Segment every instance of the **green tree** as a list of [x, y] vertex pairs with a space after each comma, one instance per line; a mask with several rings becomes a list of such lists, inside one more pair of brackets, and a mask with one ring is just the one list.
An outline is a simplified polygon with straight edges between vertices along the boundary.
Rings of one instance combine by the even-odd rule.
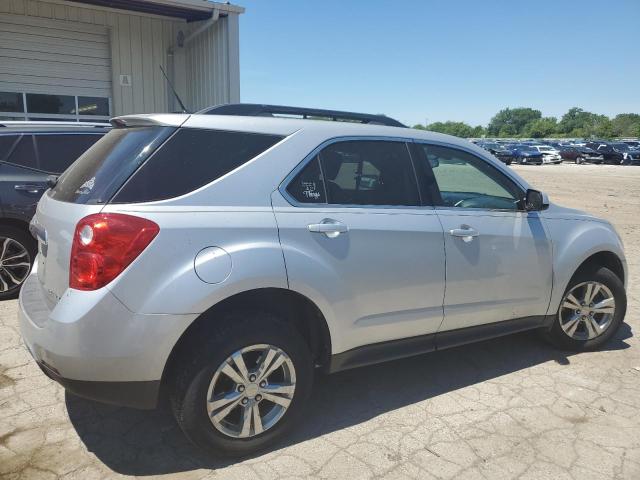
[[533, 138], [545, 138], [554, 136], [557, 132], [558, 122], [555, 117], [543, 117], [527, 124], [524, 129], [523, 134], [525, 136]]
[[601, 115], [586, 111], [577, 107], [572, 108], [563, 116], [558, 124], [558, 131], [572, 137], [582, 137], [587, 138], [595, 136], [604, 136], [603, 132], [608, 133], [607, 137], [612, 135], [610, 121], [605, 115]]
[[487, 128], [487, 134], [490, 136], [521, 136], [526, 125], [543, 117], [541, 111], [530, 108], [522, 107], [520, 108], [507, 108], [500, 111], [492, 118]]
[[634, 137], [640, 135], [640, 114], [625, 113], [618, 115], [611, 120], [614, 135], [618, 137]]
[[458, 122], [449, 121], [445, 122], [435, 122], [430, 124], [426, 126], [426, 130], [447, 134], [456, 136], [464, 138], [468, 138], [473, 136], [473, 128], [469, 125], [463, 122]]

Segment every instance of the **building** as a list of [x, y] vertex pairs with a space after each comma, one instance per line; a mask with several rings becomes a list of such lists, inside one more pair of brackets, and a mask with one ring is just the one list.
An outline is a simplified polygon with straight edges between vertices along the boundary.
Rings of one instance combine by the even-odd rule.
[[134, 113], [169, 112], [181, 110], [161, 70], [163, 68], [188, 109], [192, 111], [212, 105], [239, 101], [239, 16], [245, 10], [235, 5], [196, 0], [0, 0], [0, 120], [46, 119], [88, 121], [103, 121], [112, 116]]

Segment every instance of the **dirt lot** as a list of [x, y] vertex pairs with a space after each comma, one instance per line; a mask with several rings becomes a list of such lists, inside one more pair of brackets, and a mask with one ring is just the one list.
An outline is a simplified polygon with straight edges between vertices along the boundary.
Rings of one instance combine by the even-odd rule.
[[319, 379], [309, 415], [286, 446], [240, 463], [205, 458], [185, 441], [171, 417], [165, 411], [143, 412], [100, 405], [70, 396], [40, 373], [20, 343], [17, 326], [15, 301], [0, 303], [0, 477], [9, 479], [28, 478], [113, 478], [129, 475], [160, 476], [167, 478], [330, 478], [354, 480], [360, 478], [500, 478], [565, 479], [640, 478], [640, 345], [633, 333], [640, 325], [640, 167], [563, 166], [513, 167], [534, 185], [548, 192], [553, 201], [610, 218], [624, 238], [631, 274], [627, 323], [615, 339], [601, 352], [576, 355], [560, 352], [542, 343], [532, 334], [523, 334], [377, 366], [345, 372]]

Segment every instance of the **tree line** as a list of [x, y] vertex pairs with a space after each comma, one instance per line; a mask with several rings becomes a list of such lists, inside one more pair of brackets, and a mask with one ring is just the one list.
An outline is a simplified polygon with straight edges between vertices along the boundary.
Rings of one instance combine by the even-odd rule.
[[500, 111], [494, 116], [486, 127], [480, 126], [474, 127], [463, 122], [448, 121], [444, 122], [436, 122], [425, 125], [416, 124], [413, 128], [443, 133], [465, 138], [497, 137], [522, 138], [599, 138], [607, 139], [625, 137], [640, 137], [640, 115], [632, 113], [619, 114], [612, 118], [586, 111], [574, 106], [559, 119], [552, 117], [543, 117], [541, 111], [530, 108], [507, 108]]

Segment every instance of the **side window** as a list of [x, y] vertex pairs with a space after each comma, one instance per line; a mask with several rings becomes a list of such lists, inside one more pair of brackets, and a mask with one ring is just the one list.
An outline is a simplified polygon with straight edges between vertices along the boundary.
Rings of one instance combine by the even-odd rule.
[[445, 207], [518, 210], [522, 195], [520, 189], [504, 175], [488, 163], [473, 155], [456, 149], [432, 145], [420, 145], [424, 153], [421, 160], [428, 163], [427, 168], [431, 167], [440, 196], [438, 203]]
[[61, 173], [69, 167], [72, 163], [101, 138], [101, 135], [95, 134], [47, 134], [47, 135], [35, 135], [38, 150], [39, 168], [44, 171], [57, 174]]
[[145, 202], [173, 198], [193, 191], [217, 179], [248, 162], [280, 141], [283, 136], [213, 130], [181, 128], [139, 168], [116, 195], [113, 201], [119, 203]]
[[315, 156], [296, 176], [289, 184], [286, 191], [297, 201], [301, 203], [326, 203], [324, 179], [323, 181], [318, 156]]
[[7, 162], [21, 166], [38, 169], [36, 153], [35, 151], [33, 136], [30, 134], [24, 134], [11, 154], [6, 160]]
[[402, 142], [376, 141], [344, 141], [329, 145], [319, 153], [322, 172], [324, 176], [327, 199], [329, 204], [360, 205], [411, 206], [418, 206], [420, 202], [415, 175], [406, 145]]
[[8, 155], [19, 136], [17, 135], [0, 135], [0, 160], [4, 160]]

